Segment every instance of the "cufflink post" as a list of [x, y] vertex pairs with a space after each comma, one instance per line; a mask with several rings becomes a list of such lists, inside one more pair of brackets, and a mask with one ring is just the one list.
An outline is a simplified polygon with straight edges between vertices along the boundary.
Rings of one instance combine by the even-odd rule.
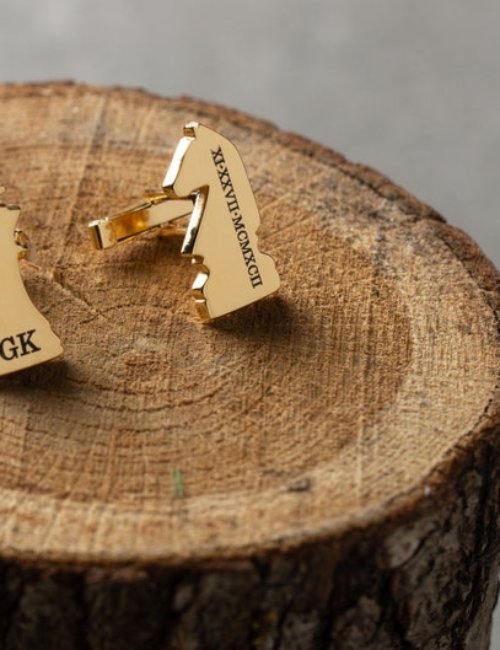
[[[161, 191], [146, 191], [144, 202], [136, 206], [129, 208], [114, 215], [95, 220], [88, 224], [90, 236], [95, 248], [101, 250], [106, 249], [153, 229], [161, 228], [180, 218], [190, 216], [193, 209], [193, 202], [189, 199], [172, 199], [168, 197]], [[175, 228], [175, 226], [170, 226], [162, 230], [162, 234], [181, 234], [185, 233], [185, 228]]]

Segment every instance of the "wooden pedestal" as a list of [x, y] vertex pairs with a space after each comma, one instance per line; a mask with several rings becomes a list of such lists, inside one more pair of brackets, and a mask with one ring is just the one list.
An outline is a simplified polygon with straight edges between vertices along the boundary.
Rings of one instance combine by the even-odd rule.
[[[105, 89], [69, 84], [0, 86], [0, 182], [7, 188], [6, 199], [23, 207], [20, 224], [32, 243], [22, 272], [30, 295], [63, 340], [65, 358], [0, 380], [0, 647], [8, 649], [210, 650], [487, 649], [500, 555], [499, 516], [500, 494], [499, 274], [467, 236], [375, 171], [349, 162], [334, 152], [248, 116], [190, 99], [165, 99], [134, 90]], [[206, 327], [195, 320], [189, 289], [194, 273], [189, 261], [179, 255], [180, 240], [148, 236], [106, 252], [93, 251], [86, 232], [86, 220], [112, 213], [140, 199], [145, 188], [158, 187], [185, 122], [195, 119], [221, 131], [239, 146], [261, 210], [260, 248], [274, 256], [283, 281], [279, 294]]]

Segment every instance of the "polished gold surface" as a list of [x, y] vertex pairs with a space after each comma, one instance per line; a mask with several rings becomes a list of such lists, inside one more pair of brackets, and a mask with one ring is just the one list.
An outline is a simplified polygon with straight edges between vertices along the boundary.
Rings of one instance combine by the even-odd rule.
[[257, 234], [260, 218], [255, 198], [242, 160], [235, 146], [227, 138], [211, 129], [194, 122], [184, 126], [184, 137], [180, 140], [163, 183], [164, 192], [172, 198], [177, 199], [195, 195], [194, 207], [182, 247], [182, 253], [191, 256], [194, 264], [198, 266], [198, 273], [192, 288], [197, 308], [202, 319], [212, 319], [252, 303], [274, 292], [279, 288], [280, 282], [273, 259], [259, 251]]
[[[211, 129], [194, 122], [184, 126], [184, 135], [177, 147], [163, 183], [163, 189], [158, 192], [147, 192], [143, 203], [109, 217], [102, 218], [89, 223], [90, 236], [96, 248], [105, 249], [157, 227], [160, 235], [184, 234], [181, 252], [191, 257], [198, 271], [192, 287], [192, 292], [199, 315], [204, 320], [211, 320], [252, 303], [274, 292], [279, 288], [280, 282], [273, 259], [259, 251], [257, 233], [260, 221], [257, 205], [245, 168], [236, 148], [227, 138]], [[189, 219], [188, 227], [175, 227], [175, 221], [188, 215]]]
[[59, 339], [52, 331], [48, 322], [31, 302], [23, 283], [19, 267], [19, 259], [26, 255], [27, 241], [22, 232], [16, 229], [20, 208], [0, 203], [0, 372], [2, 376], [56, 358], [62, 354], [63, 349]]

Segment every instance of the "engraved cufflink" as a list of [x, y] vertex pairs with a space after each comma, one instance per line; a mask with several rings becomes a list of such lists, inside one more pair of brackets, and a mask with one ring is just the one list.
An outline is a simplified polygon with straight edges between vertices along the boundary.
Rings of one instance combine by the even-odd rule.
[[[161, 229], [162, 234], [184, 234], [181, 254], [190, 256], [198, 271], [192, 287], [192, 293], [200, 317], [204, 320], [211, 320], [250, 304], [278, 290], [280, 281], [273, 259], [269, 255], [259, 252], [257, 233], [260, 222], [257, 204], [242, 160], [235, 146], [226, 138], [212, 129], [193, 122], [184, 127], [184, 135], [179, 142], [160, 191], [156, 193], [147, 193], [142, 204], [109, 217], [89, 223], [90, 234], [96, 248], [104, 249], [155, 228]], [[187, 228], [175, 228], [175, 221], [188, 215], [189, 219]]]
[[[0, 299], [0, 375], [4, 375], [48, 361], [61, 355], [63, 350], [60, 340], [53, 332], [48, 322], [31, 301], [26, 290], [20, 273], [19, 262], [27, 253], [27, 241], [22, 232], [16, 229], [20, 208], [0, 203], [0, 258], [1, 262], [0, 279], [1, 284]], [[0, 188], [0, 195], [4, 189]]]

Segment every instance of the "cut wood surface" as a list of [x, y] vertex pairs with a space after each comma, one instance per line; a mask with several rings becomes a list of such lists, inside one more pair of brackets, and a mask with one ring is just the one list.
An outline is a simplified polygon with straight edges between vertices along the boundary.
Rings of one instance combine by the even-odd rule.
[[[0, 86], [0, 179], [7, 200], [22, 206], [19, 224], [30, 240], [30, 252], [21, 269], [30, 296], [63, 341], [65, 357], [0, 380], [0, 648], [218, 649], [487, 648], [499, 565], [500, 404], [499, 275], [471, 239], [382, 175], [302, 138], [235, 111], [186, 98], [166, 99], [140, 91], [57, 84]], [[181, 239], [149, 235], [104, 252], [92, 250], [85, 223], [140, 201], [144, 189], [159, 186], [184, 124], [193, 119], [217, 129], [235, 143], [243, 157], [261, 213], [260, 247], [274, 257], [283, 283], [278, 294], [206, 326], [197, 322], [189, 289], [196, 271], [179, 253]]]

